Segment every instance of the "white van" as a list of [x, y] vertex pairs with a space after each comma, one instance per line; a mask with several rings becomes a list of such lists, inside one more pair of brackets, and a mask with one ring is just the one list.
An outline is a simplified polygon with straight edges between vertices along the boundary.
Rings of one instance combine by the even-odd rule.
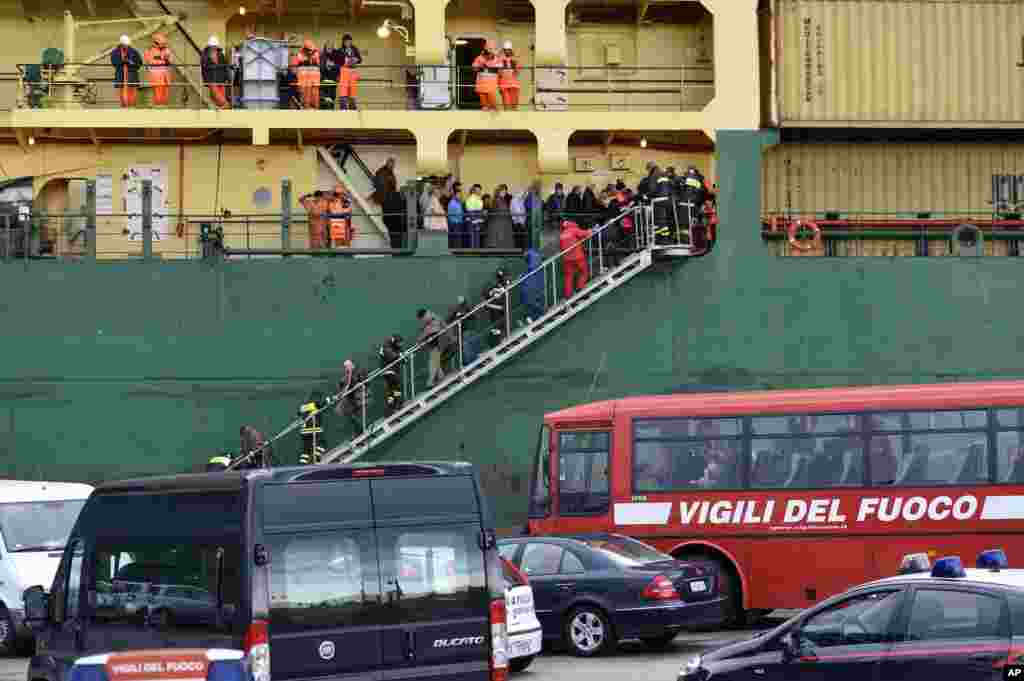
[[33, 639], [32, 632], [25, 626], [22, 598], [23, 591], [34, 584], [51, 584], [60, 563], [64, 548], [80, 512], [94, 488], [85, 484], [30, 481], [0, 480], [0, 654], [8, 654], [26, 649]]

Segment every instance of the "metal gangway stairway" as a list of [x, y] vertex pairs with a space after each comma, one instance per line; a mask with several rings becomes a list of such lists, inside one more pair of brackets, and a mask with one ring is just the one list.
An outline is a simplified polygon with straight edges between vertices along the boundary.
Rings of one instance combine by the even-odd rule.
[[[655, 216], [658, 203], [667, 199], [656, 200], [629, 208], [610, 221], [592, 230], [589, 237], [543, 261], [538, 267], [525, 273], [491, 298], [480, 303], [461, 319], [444, 327], [443, 333], [454, 333], [457, 340], [456, 366], [434, 385], [416, 390], [416, 366], [423, 367], [428, 364], [429, 341], [422, 342], [404, 351], [395, 362], [369, 373], [365, 379], [346, 390], [328, 396], [316, 413], [354, 402], [359, 413], [350, 416], [361, 421], [363, 432], [323, 453], [320, 464], [350, 463], [422, 418], [449, 399], [488, 375], [651, 266], [657, 254], [669, 257], [694, 255], [691, 229], [683, 224], [674, 226], [672, 238], [656, 237]], [[488, 315], [489, 305], [503, 305], [503, 330], [500, 344], [465, 362], [466, 326]], [[394, 412], [369, 422], [367, 397], [375, 383], [381, 388], [388, 371], [397, 372], [402, 378], [404, 403]], [[559, 266], [580, 243], [586, 249], [590, 278], [584, 287], [566, 299], [561, 294], [562, 278], [558, 276]], [[539, 286], [543, 291], [543, 312], [536, 318], [526, 318], [517, 325], [513, 321], [514, 303], [527, 285], [535, 295]], [[303, 418], [297, 418], [267, 442], [260, 450], [239, 458], [231, 466], [236, 467], [302, 426]], [[626, 220], [633, 220], [632, 235], [623, 243], [623, 225]]]

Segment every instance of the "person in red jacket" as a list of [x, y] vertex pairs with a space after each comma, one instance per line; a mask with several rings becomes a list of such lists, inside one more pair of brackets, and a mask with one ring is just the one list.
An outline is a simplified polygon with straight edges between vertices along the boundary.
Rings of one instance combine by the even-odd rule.
[[472, 68], [476, 75], [475, 91], [479, 94], [482, 111], [497, 111], [498, 101], [498, 73], [502, 65], [501, 59], [497, 53], [496, 42], [487, 39], [483, 52], [473, 61]]
[[587, 285], [589, 278], [589, 270], [582, 241], [592, 236], [590, 230], [580, 228], [575, 222], [566, 220], [562, 222], [559, 245], [562, 252], [568, 251], [563, 257], [564, 294], [567, 299]]

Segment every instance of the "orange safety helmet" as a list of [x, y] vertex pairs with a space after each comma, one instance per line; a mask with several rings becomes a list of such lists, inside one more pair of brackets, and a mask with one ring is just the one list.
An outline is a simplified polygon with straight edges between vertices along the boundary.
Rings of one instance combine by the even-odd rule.
[[487, 40], [485, 43], [484, 50], [490, 52], [495, 52], [497, 48], [495, 40]]
[[154, 44], [160, 47], [167, 47], [167, 37], [164, 33], [158, 32], [152, 35], [152, 40]]
[[346, 193], [344, 187], [340, 184], [336, 184], [334, 188], [334, 192], [337, 194], [343, 195]]
[[306, 39], [303, 44], [303, 49], [311, 52], [316, 50], [315, 45], [311, 39]]

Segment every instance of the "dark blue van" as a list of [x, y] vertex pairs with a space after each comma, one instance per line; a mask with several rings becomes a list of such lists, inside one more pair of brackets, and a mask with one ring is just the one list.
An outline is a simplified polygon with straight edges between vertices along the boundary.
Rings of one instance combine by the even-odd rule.
[[292, 468], [163, 477], [115, 482], [98, 487], [82, 511], [49, 594], [38, 586], [25, 592], [27, 619], [37, 633], [38, 649], [28, 668], [28, 681], [66, 681], [69, 668], [81, 657], [125, 651], [176, 648], [242, 650], [257, 681], [286, 681], [324, 677], [466, 681], [499, 681], [507, 674], [504, 586], [492, 520], [472, 465], [457, 463], [410, 463]]

